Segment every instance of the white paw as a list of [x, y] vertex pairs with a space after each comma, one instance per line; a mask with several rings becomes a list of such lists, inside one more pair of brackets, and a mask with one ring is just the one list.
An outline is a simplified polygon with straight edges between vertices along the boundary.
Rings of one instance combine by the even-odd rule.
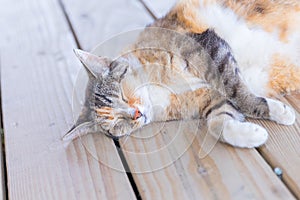
[[280, 124], [287, 125], [292, 125], [295, 121], [295, 114], [294, 110], [290, 107], [282, 103], [282, 102], [270, 99], [267, 99], [267, 102], [269, 107], [270, 113], [269, 112], [270, 118], [270, 119]]
[[267, 131], [265, 129], [258, 125], [252, 123], [246, 122], [241, 122], [234, 120], [230, 120], [225, 122], [223, 132], [223, 136], [224, 142], [231, 144], [233, 146], [245, 148], [250, 148], [257, 147], [262, 145], [267, 141], [268, 135]]

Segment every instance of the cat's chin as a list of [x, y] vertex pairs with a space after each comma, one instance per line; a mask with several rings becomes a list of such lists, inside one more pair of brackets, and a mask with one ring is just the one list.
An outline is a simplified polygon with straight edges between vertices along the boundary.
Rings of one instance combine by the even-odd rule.
[[139, 119], [138, 118], [134, 124], [134, 125], [125, 123], [115, 124], [117, 125], [113, 128], [109, 130], [104, 126], [103, 128], [103, 126], [100, 128], [107, 131], [104, 131], [106, 135], [114, 139], [118, 139], [127, 136], [129, 136], [139, 129], [143, 127], [148, 124], [150, 124], [150, 120], [148, 119], [146, 115], [142, 115]]

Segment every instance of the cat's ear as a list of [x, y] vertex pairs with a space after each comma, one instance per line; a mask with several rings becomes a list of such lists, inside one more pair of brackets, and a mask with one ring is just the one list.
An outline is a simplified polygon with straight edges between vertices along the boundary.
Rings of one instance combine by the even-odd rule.
[[127, 72], [128, 68], [128, 66], [129, 66], [127, 62], [122, 61], [118, 60], [114, 61], [113, 61], [111, 65], [111, 72], [112, 76], [116, 78], [119, 81], [121, 81], [124, 77]]
[[111, 62], [110, 59], [109, 59], [105, 57], [100, 57], [96, 55], [90, 53], [79, 49], [75, 49], [73, 50], [75, 54], [79, 59], [84, 66], [90, 78], [91, 77], [97, 78], [103, 76], [103, 74], [104, 74], [109, 71], [109, 66]]

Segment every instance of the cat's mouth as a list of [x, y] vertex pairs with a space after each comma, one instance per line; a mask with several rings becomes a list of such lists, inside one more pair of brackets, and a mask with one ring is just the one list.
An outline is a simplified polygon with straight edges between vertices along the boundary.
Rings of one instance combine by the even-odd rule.
[[145, 110], [144, 112], [137, 108], [136, 107], [134, 118], [134, 120], [142, 120], [140, 121], [144, 123], [142, 124], [147, 124], [151, 121], [147, 120], [149, 119], [147, 116]]
[[148, 123], [147, 120], [148, 119], [146, 115], [147, 114], [142, 113], [138, 108], [134, 108], [134, 112], [132, 114], [132, 120], [137, 121], [139, 121], [143, 123], [143, 124], [147, 124]]

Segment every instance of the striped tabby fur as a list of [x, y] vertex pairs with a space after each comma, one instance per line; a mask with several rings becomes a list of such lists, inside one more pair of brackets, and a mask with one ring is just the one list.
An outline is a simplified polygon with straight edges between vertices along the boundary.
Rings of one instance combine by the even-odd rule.
[[159, 121], [194, 119], [201, 118], [206, 119], [211, 134], [222, 141], [237, 147], [256, 147], [264, 144], [268, 136], [267, 132], [263, 127], [244, 121], [246, 117], [261, 119], [268, 119], [284, 125], [292, 125], [295, 120], [295, 113], [291, 108], [280, 102], [266, 97], [286, 92], [291, 92], [299, 90], [300, 84], [300, 62], [296, 56], [300, 56], [299, 45], [300, 4], [296, 1], [291, 0], [287, 2], [254, 0], [250, 1], [220, 0], [182, 0], [177, 3], [166, 16], [146, 27], [129, 51], [121, 55], [118, 59], [112, 60], [96, 56], [80, 50], [75, 51], [89, 73], [90, 80], [87, 88], [85, 105], [81, 114], [75, 125], [64, 138], [75, 138], [76, 133], [83, 124], [92, 122], [96, 124], [97, 130], [115, 138], [128, 135], [147, 124]]

